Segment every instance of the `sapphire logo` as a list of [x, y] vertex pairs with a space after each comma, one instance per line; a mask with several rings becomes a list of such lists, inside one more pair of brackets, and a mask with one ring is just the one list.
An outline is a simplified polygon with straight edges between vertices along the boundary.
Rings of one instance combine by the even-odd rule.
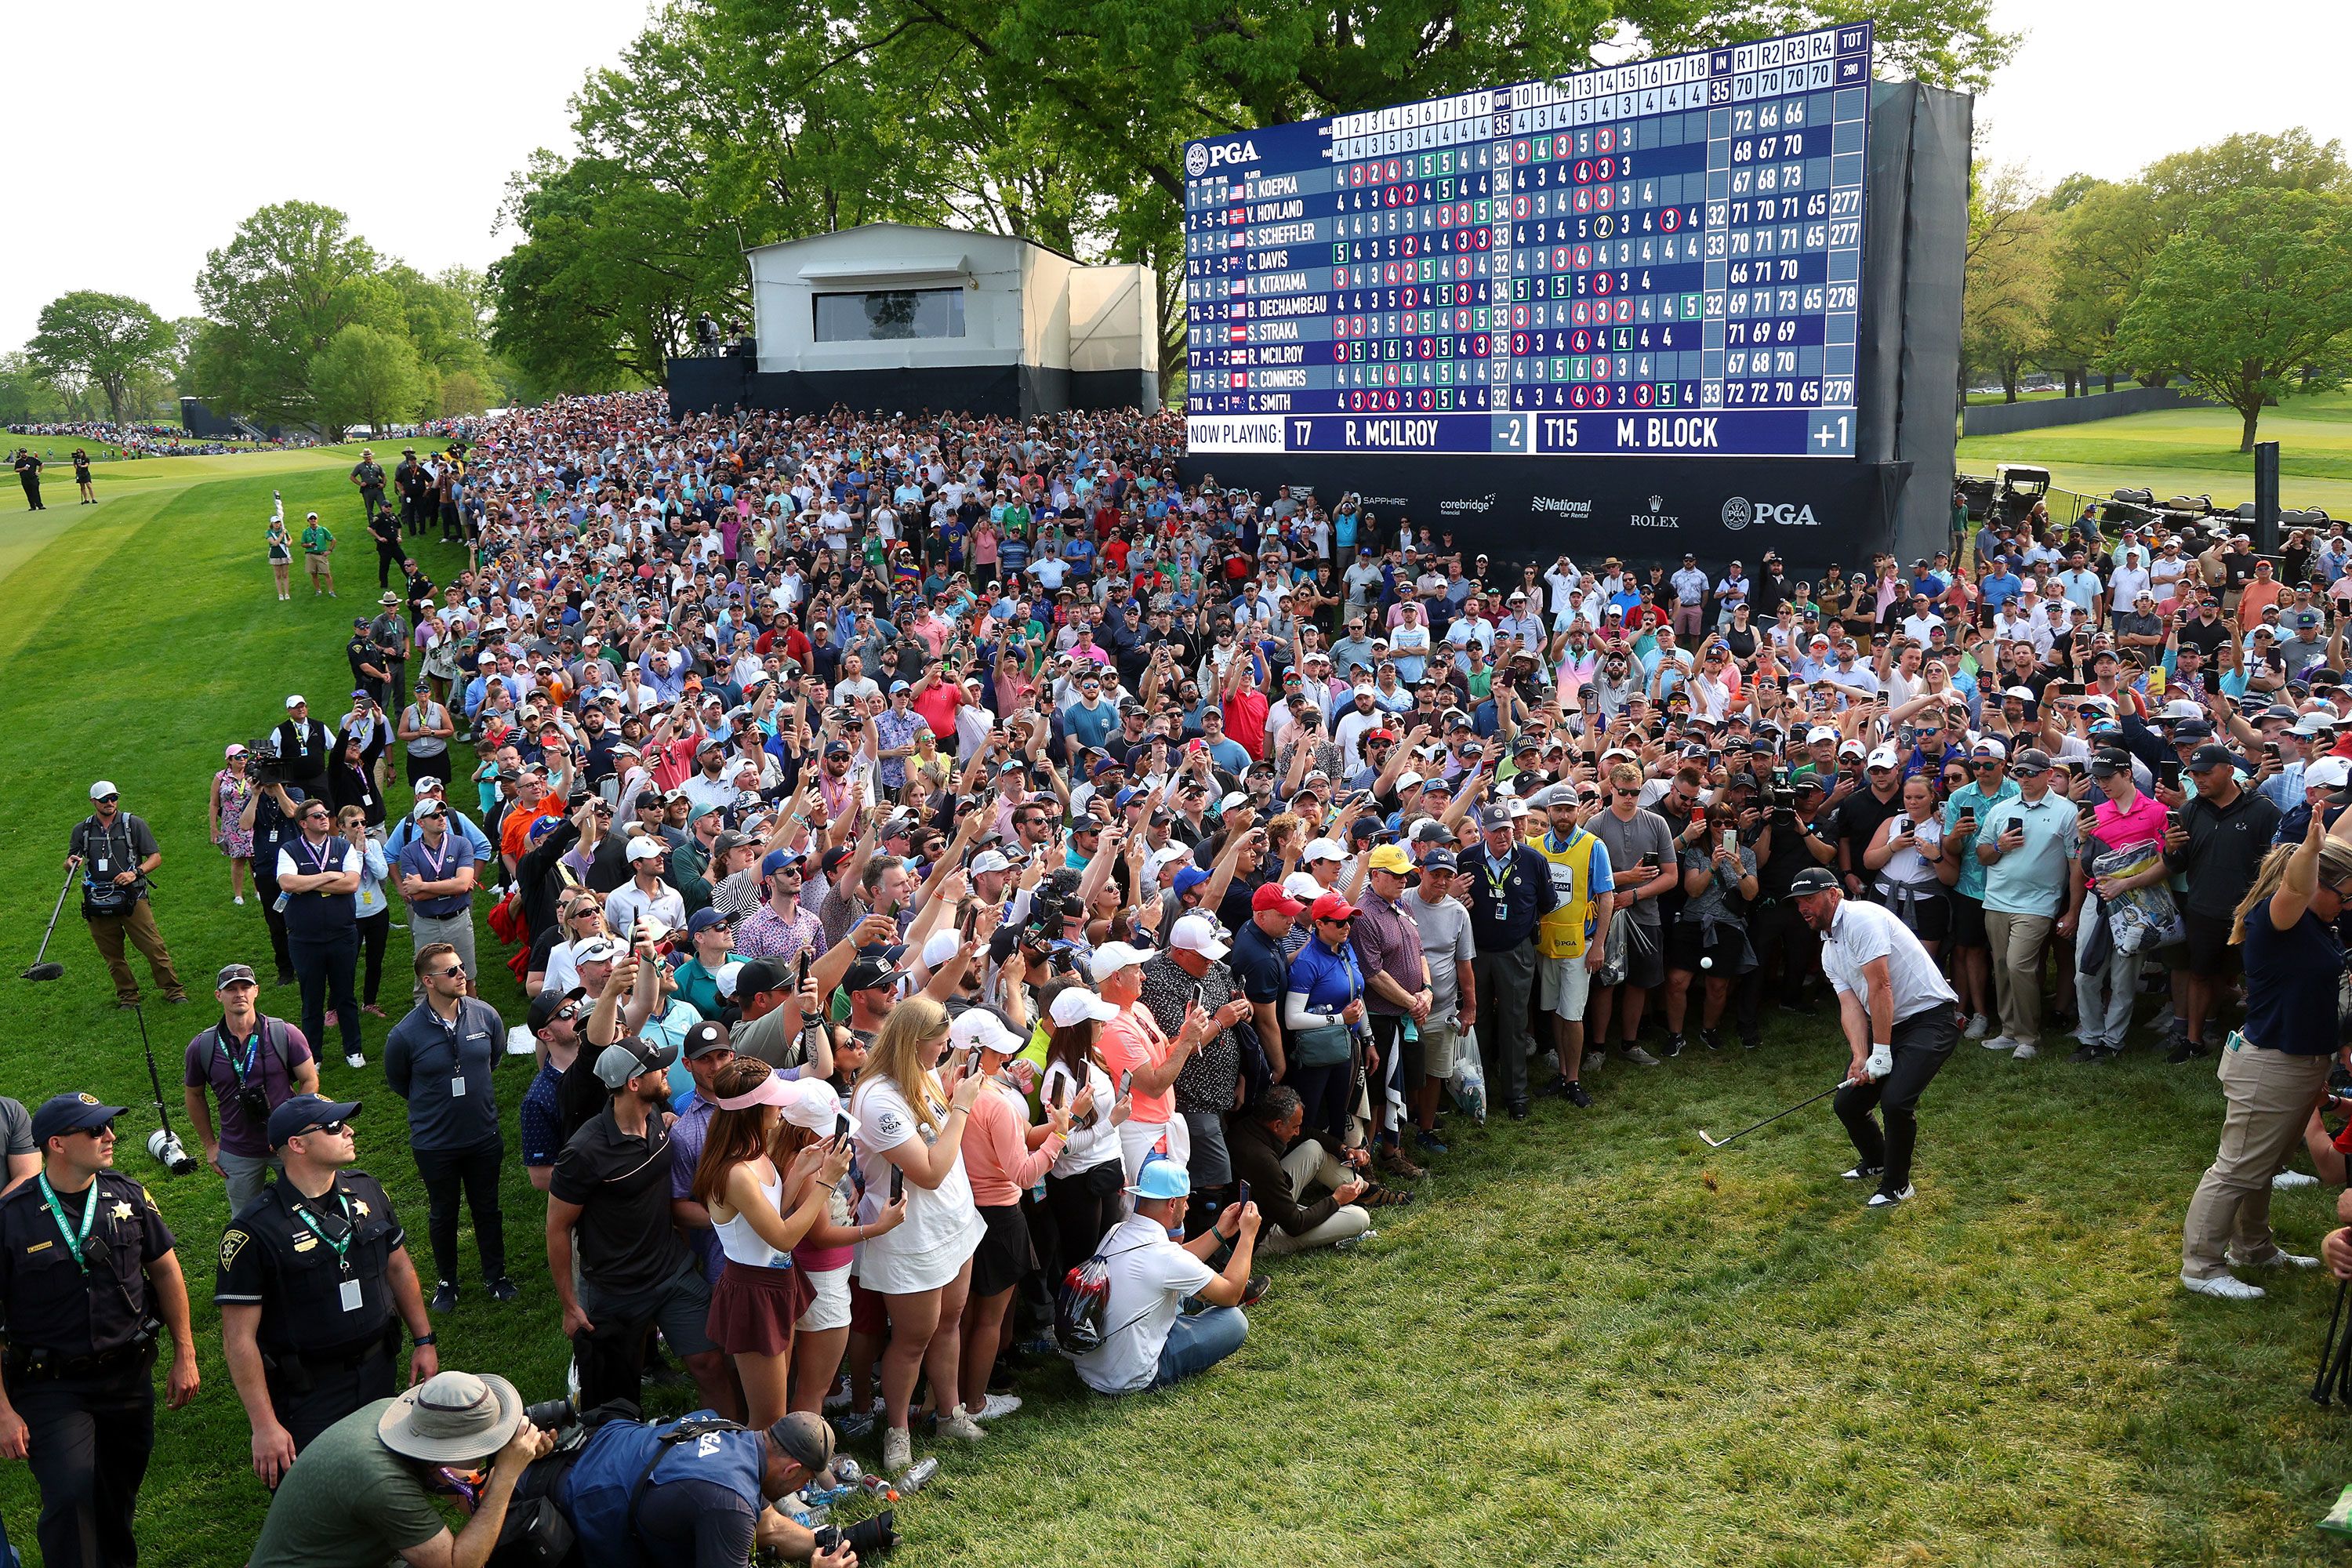
[[1748, 499], [1734, 496], [1724, 502], [1721, 516], [1724, 526], [1730, 531], [1738, 531], [1748, 527], [1753, 517], [1753, 510]]

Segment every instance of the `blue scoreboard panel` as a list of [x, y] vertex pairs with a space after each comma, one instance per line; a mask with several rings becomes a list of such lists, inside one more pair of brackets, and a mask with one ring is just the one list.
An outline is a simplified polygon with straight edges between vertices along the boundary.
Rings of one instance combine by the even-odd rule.
[[1866, 22], [1187, 143], [1185, 221], [1191, 451], [1853, 458], [1856, 434], [1855, 365], [1873, 26]]

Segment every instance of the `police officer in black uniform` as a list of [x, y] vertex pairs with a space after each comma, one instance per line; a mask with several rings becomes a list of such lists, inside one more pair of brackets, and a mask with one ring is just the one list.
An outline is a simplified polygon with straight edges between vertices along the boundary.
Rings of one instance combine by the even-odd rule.
[[368, 1404], [395, 1394], [394, 1363], [404, 1324], [415, 1339], [408, 1367], [412, 1385], [438, 1372], [436, 1344], [402, 1229], [381, 1184], [357, 1169], [352, 1119], [360, 1106], [311, 1094], [290, 1098], [269, 1114], [268, 1138], [284, 1164], [281, 1176], [236, 1215], [222, 1237], [215, 1300], [222, 1310], [226, 1357], [252, 1429], [252, 1462], [257, 1474], [272, 1489], [302, 1448], [329, 1426]]
[[415, 537], [423, 535], [425, 521], [424, 500], [429, 483], [415, 448], [403, 448], [403, 459], [394, 471], [393, 485], [400, 499], [400, 520], [405, 535]]
[[363, 515], [371, 523], [383, 504], [386, 478], [384, 470], [374, 459], [372, 450], [363, 449], [360, 460], [350, 472], [350, 480], [359, 490], [363, 505]]
[[86, 1094], [65, 1094], [45, 1102], [32, 1116], [32, 1132], [44, 1162], [39, 1174], [0, 1196], [0, 1329], [5, 1331], [5, 1391], [0, 1391], [0, 1459], [27, 1458], [44, 1500], [37, 1531], [44, 1560], [54, 1568], [91, 1568], [136, 1563], [132, 1511], [154, 1443], [152, 1365], [165, 1329], [174, 1345], [166, 1384], [166, 1405], [176, 1410], [193, 1399], [200, 1383], [184, 1282], [171, 1233], [143, 1186], [111, 1169], [116, 1141], [111, 1121], [122, 1110]]

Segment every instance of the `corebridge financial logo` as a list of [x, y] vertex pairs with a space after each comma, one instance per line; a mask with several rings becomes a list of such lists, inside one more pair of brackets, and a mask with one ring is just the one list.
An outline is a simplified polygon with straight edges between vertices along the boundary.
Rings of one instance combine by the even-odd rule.
[[1444, 517], [1485, 516], [1494, 510], [1497, 498], [1496, 492], [1490, 492], [1482, 497], [1450, 499], [1439, 501], [1437, 510]]
[[1721, 521], [1727, 531], [1741, 531], [1752, 524], [1787, 526], [1819, 526], [1819, 521], [1809, 503], [1769, 502], [1736, 496], [1727, 500], [1722, 507]]

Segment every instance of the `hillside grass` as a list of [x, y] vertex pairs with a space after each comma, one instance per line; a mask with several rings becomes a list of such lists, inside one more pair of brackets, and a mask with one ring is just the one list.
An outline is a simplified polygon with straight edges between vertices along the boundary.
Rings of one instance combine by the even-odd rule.
[[[2143, 1053], [2105, 1072], [1961, 1048], [1927, 1097], [1915, 1203], [1874, 1215], [1837, 1174], [1852, 1155], [1825, 1104], [1718, 1152], [1700, 1143], [1826, 1087], [1844, 1061], [1827, 1019], [1775, 1015], [1768, 1049], [1597, 1074], [1590, 1112], [1545, 1100], [1530, 1122], [1462, 1128], [1412, 1207], [1379, 1211], [1379, 1236], [1356, 1252], [1276, 1261], [1246, 1347], [1211, 1375], [1167, 1393], [1112, 1403], [1086, 1394], [1058, 1363], [1024, 1373], [1024, 1408], [899, 1509], [903, 1565], [1485, 1564], [2110, 1564], [2336, 1562], [2340, 1552], [2311, 1526], [2351, 1474], [2344, 1415], [2305, 1399], [2334, 1283], [2299, 1275], [2253, 1308], [2184, 1297], [2175, 1284], [2181, 1210], [2214, 1145], [2221, 1102], [2209, 1065], [2169, 1069]], [[331, 719], [347, 685], [341, 645], [375, 588], [342, 452], [155, 461], [6, 566], [0, 650], [12, 800], [0, 823], [0, 916], [9, 975], [31, 961], [91, 778], [111, 777], [163, 844], [154, 910], [192, 991], [230, 960], [270, 967], [259, 909], [228, 903], [225, 864], [204, 839], [204, 794], [225, 743], [261, 732], [298, 689]], [[164, 1415], [137, 1523], [147, 1561], [181, 1568], [242, 1563], [265, 1507], [208, 1301], [225, 1198], [211, 1176], [165, 1177], [142, 1152], [153, 1113], [137, 1034], [70, 908], [51, 947], [66, 978], [16, 987], [0, 1049], [0, 1089], [26, 1101], [83, 1089], [126, 1105], [120, 1163], [150, 1185], [179, 1237], [195, 1299], [205, 1387], [190, 1410]], [[540, 1238], [542, 1202], [510, 1163], [504, 1194], [519, 1304], [498, 1308], [473, 1287], [440, 1330], [445, 1365], [506, 1373], [532, 1398], [557, 1392], [566, 1361]], [[260, 546], [272, 487], [294, 514], [316, 506], [345, 539], [341, 599], [276, 603]], [[326, 1091], [359, 1100], [362, 1163], [385, 1181], [422, 1256], [424, 1202], [379, 1066], [354, 1072], [330, 1057]], [[149, 1006], [146, 1017], [178, 1126], [177, 1060], [207, 1009]], [[2283, 1240], [2308, 1250], [2328, 1223], [2326, 1194], [2305, 1191], [2275, 1205]], [[30, 1559], [35, 1491], [23, 1466], [0, 1466], [0, 1510]], [[409, 938], [394, 932], [385, 1001], [397, 1016]], [[517, 1059], [497, 1068], [508, 1123], [530, 1068]], [[493, 960], [488, 994], [511, 1020], [521, 998]], [[26, 525], [0, 490], [0, 541]], [[267, 1011], [297, 1011], [291, 989], [264, 989]], [[424, 558], [446, 581], [450, 554], [428, 541]]]
[[[2118, 488], [2150, 488], [2162, 499], [2172, 494], [2210, 494], [2218, 505], [2231, 506], [2253, 498], [2252, 457], [2237, 452], [2242, 425], [2234, 411], [2218, 408], [2180, 408], [2011, 435], [1968, 437], [1958, 443], [1957, 459], [1960, 471], [1990, 475], [2000, 461], [2048, 465], [2059, 488], [2101, 497]], [[2352, 517], [2352, 395], [2296, 398], [2263, 413], [2257, 439], [2281, 442], [2282, 502], [2286, 508], [2325, 507], [2332, 517]]]

